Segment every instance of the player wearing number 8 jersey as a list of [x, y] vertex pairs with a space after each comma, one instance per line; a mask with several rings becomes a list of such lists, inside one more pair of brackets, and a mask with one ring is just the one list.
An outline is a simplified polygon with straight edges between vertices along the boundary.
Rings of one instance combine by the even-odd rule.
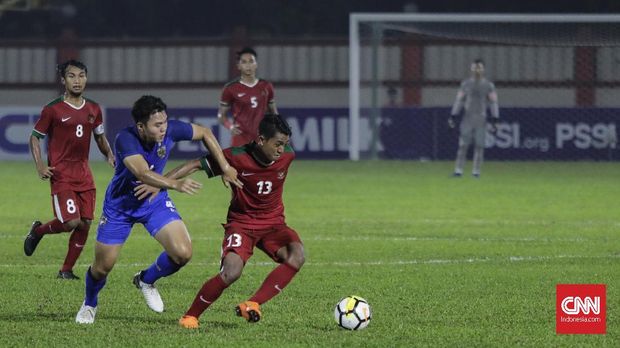
[[[221, 295], [224, 290], [239, 278], [246, 262], [252, 256], [254, 247], [259, 248], [279, 264], [267, 277], [253, 296], [235, 308], [237, 314], [252, 322], [258, 321], [261, 315], [260, 306], [282, 291], [297, 273], [304, 263], [304, 252], [302, 243], [297, 233], [286, 225], [282, 197], [285, 181], [288, 174], [289, 167], [295, 156], [289, 144], [290, 128], [284, 119], [279, 115], [268, 114], [260, 121], [258, 140], [240, 147], [235, 147], [224, 150], [224, 154], [229, 163], [238, 170], [238, 176], [243, 184], [243, 188], [233, 187], [222, 246], [221, 271], [203, 285], [185, 315], [180, 320], [180, 325], [186, 328], [197, 328], [199, 316]], [[220, 175], [222, 171], [209, 155], [202, 159], [191, 161], [169, 173], [172, 178], [182, 177], [200, 169], [204, 170], [209, 177]]]
[[[38, 221], [34, 222], [24, 244], [24, 253], [31, 257], [43, 235], [64, 232], [71, 232], [68, 251], [63, 265], [58, 274], [59, 279], [79, 279], [73, 274], [72, 269], [83, 249], [94, 213], [95, 201], [95, 186], [92, 174], [88, 164], [91, 135], [93, 133], [99, 149], [111, 166], [115, 165], [114, 155], [104, 134], [101, 109], [98, 104], [82, 96], [87, 80], [87, 68], [82, 62], [71, 60], [58, 66], [58, 72], [65, 87], [65, 93], [45, 106], [30, 138], [30, 147], [39, 177], [43, 180], [50, 179], [53, 210], [56, 218], [44, 224]], [[47, 164], [42, 160], [40, 142], [46, 136], [48, 140], [48, 159]]]
[[[238, 57], [237, 67], [240, 72], [240, 77], [226, 84], [222, 92], [218, 113], [218, 118], [221, 124], [232, 132], [232, 146], [241, 146], [256, 140], [258, 127], [263, 115], [267, 112], [277, 115], [277, 110], [274, 98], [274, 89], [271, 83], [263, 79], [257, 78], [256, 74], [257, 68], [257, 53], [251, 48], [247, 47], [236, 53]], [[233, 119], [232, 122], [228, 119], [228, 110], [232, 110]]]

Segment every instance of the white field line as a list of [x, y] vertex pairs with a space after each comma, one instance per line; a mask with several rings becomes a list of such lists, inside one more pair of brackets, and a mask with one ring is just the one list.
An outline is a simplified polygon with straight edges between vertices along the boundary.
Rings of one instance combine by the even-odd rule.
[[[306, 262], [303, 267], [317, 267], [332, 266], [347, 267], [370, 266], [387, 266], [410, 265], [430, 265], [453, 264], [501, 263], [502, 262], [539, 262], [566, 259], [616, 259], [620, 258], [620, 254], [612, 254], [610, 255], [589, 256], [587, 255], [565, 255], [543, 256], [521, 256], [489, 257], [485, 257], [458, 259], [423, 259], [401, 260], [385, 261], [381, 260], [360, 262], [350, 261], [318, 262]], [[43, 268], [58, 267], [58, 264], [0, 264], [1, 268], [26, 267], [38, 267]], [[117, 263], [114, 267], [147, 267], [151, 263]], [[219, 262], [191, 262], [186, 266], [199, 266], [199, 267], [220, 265]], [[273, 267], [275, 262], [254, 262], [250, 261], [247, 265], [254, 266], [264, 266]], [[79, 264], [78, 266], [85, 267], [89, 266], [89, 264]]]

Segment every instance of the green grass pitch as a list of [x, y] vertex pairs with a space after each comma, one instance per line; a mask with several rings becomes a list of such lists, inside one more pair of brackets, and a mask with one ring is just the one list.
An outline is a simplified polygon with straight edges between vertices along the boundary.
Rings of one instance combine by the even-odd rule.
[[[84, 281], [61, 281], [54, 278], [65, 256], [68, 234], [45, 236], [33, 257], [23, 256], [23, 239], [33, 219], [50, 220], [49, 184], [38, 180], [32, 162], [2, 162], [0, 212], [0, 346], [73, 346], [264, 347], [305, 346], [328, 347], [392, 347], [437, 346], [445, 347], [520, 346], [544, 347], [561, 346], [620, 347], [620, 166], [616, 163], [486, 162], [482, 178], [450, 178], [452, 162], [427, 163], [388, 161], [295, 161], [289, 173], [284, 197], [288, 224], [298, 231], [306, 245], [306, 265], [284, 292], [263, 306], [263, 320], [252, 325], [233, 315], [233, 307], [251, 295], [274, 265], [258, 250], [241, 277], [201, 318], [200, 330], [185, 331], [176, 324], [203, 282], [218, 271], [219, 252], [229, 194], [218, 179], [208, 181], [202, 173], [193, 176], [206, 184], [197, 196], [171, 193], [193, 237], [194, 257], [182, 271], [157, 283], [167, 308], [161, 315], [148, 310], [139, 291], [130, 283], [134, 273], [152, 263], [162, 248], [140, 227], [135, 227], [101, 295], [95, 325], [79, 326], [73, 321], [83, 299]], [[555, 286], [559, 283], [607, 283], [607, 335], [555, 335]], [[368, 299], [374, 316], [368, 328], [357, 332], [342, 331], [334, 322], [333, 307], [341, 297], [354, 294]], [[97, 216], [112, 170], [103, 163], [95, 162], [93, 168], [98, 184]], [[81, 277], [94, 257], [95, 226], [75, 271]]]

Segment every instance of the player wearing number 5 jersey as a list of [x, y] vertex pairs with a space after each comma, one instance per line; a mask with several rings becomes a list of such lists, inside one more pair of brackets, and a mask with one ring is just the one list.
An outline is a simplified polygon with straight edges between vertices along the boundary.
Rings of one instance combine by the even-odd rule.
[[[92, 174], [88, 164], [91, 134], [94, 134], [97, 146], [112, 167], [116, 164], [114, 155], [104, 134], [101, 109], [97, 103], [82, 96], [87, 80], [87, 67], [79, 61], [71, 60], [58, 66], [58, 72], [65, 87], [65, 93], [45, 106], [39, 119], [36, 123], [29, 142], [31, 151], [39, 177], [43, 180], [50, 179], [53, 211], [56, 218], [44, 224], [38, 221], [33, 222], [31, 229], [24, 242], [24, 251], [27, 256], [32, 256], [43, 235], [64, 232], [71, 232], [67, 255], [57, 277], [63, 279], [79, 279], [73, 272], [73, 267], [81, 253], [86, 242], [95, 207], [95, 186]], [[46, 164], [42, 159], [40, 141], [47, 137], [48, 160]]]
[[[259, 248], [279, 264], [267, 277], [252, 297], [235, 308], [237, 314], [250, 322], [256, 322], [261, 318], [260, 306], [281, 292], [297, 273], [304, 263], [304, 252], [302, 243], [297, 233], [286, 225], [282, 195], [289, 167], [295, 156], [289, 144], [290, 128], [284, 119], [279, 115], [266, 114], [260, 123], [258, 140], [240, 147], [235, 147], [224, 150], [224, 154], [229, 163], [238, 170], [238, 176], [243, 184], [243, 188], [233, 187], [224, 234], [220, 272], [205, 283], [196, 296], [191, 306], [179, 322], [184, 328], [198, 328], [198, 318], [213, 302], [217, 300], [224, 290], [239, 278], [248, 259], [252, 256], [254, 247]], [[209, 155], [199, 160], [191, 161], [169, 173], [170, 177], [182, 177], [200, 169], [204, 170], [210, 178], [221, 174], [221, 170]]]
[[[226, 84], [222, 92], [218, 113], [218, 119], [222, 125], [231, 131], [232, 135], [232, 146], [241, 146], [256, 140], [258, 127], [263, 115], [267, 112], [277, 115], [277, 110], [274, 98], [274, 91], [273, 86], [270, 82], [256, 77], [257, 65], [257, 53], [251, 48], [246, 47], [237, 53], [238, 57], [237, 67], [241, 73], [240, 77]], [[232, 110], [233, 119], [232, 122], [228, 119], [228, 110]]]

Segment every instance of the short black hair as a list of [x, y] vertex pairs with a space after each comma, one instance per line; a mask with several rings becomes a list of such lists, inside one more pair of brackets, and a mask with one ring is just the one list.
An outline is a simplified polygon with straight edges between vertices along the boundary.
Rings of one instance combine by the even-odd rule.
[[161, 98], [150, 95], [142, 95], [134, 104], [131, 112], [133, 117], [136, 124], [140, 122], [146, 124], [149, 119], [151, 114], [158, 112], [164, 111], [167, 109], [167, 105], [163, 101]]
[[480, 64], [484, 65], [484, 63], [483, 59], [479, 58], [477, 58], [472, 62], [475, 64]]
[[87, 74], [88, 72], [87, 67], [83, 62], [73, 59], [71, 59], [57, 65], [57, 72], [59, 75], [59, 77], [64, 78], [67, 70], [69, 66], [73, 66], [78, 68], [82, 70]]
[[253, 48], [249, 47], [243, 47], [241, 50], [236, 52], [237, 56], [237, 60], [240, 60], [242, 55], [248, 53], [253, 55], [255, 59], [257, 58], [257, 54], [255, 50]]
[[259, 135], [263, 136], [266, 139], [271, 139], [279, 132], [288, 136], [292, 135], [291, 129], [289, 125], [282, 115], [267, 113], [261, 121], [259, 125]]

